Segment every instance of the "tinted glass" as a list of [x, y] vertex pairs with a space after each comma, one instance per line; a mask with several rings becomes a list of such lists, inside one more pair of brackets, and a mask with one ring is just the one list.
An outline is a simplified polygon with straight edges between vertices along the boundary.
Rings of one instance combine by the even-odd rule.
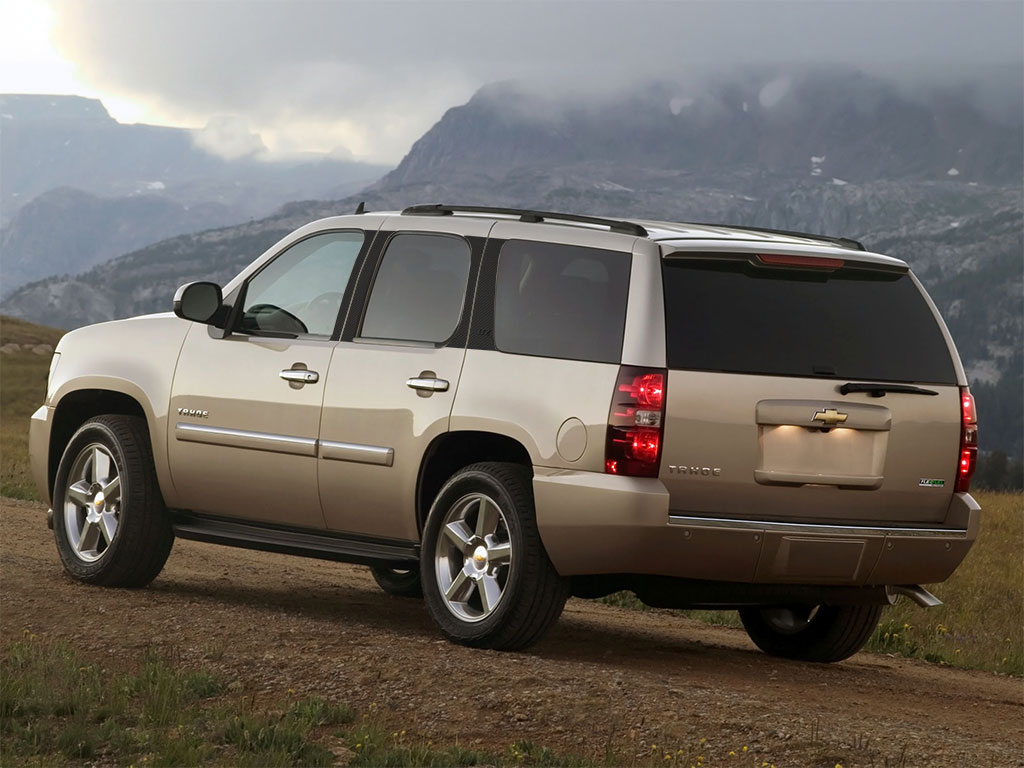
[[362, 232], [331, 232], [307, 238], [284, 251], [252, 278], [247, 287], [241, 320], [241, 331], [255, 333], [264, 332], [302, 334], [330, 337], [333, 332], [351, 272], [364, 240]]
[[511, 240], [502, 247], [498, 263], [495, 304], [495, 341], [497, 348], [503, 351], [530, 355], [602, 362], [620, 362], [631, 259], [627, 253], [556, 244]]
[[391, 339], [440, 343], [447, 340], [455, 330], [461, 316], [470, 268], [470, 245], [460, 238], [442, 235], [401, 234], [390, 240], [375, 278], [360, 335], [365, 338]]
[[671, 368], [882, 381], [956, 383], [949, 349], [925, 300], [908, 274], [844, 267], [832, 272], [755, 267], [745, 259], [711, 260], [670, 259], [663, 261], [668, 363]]

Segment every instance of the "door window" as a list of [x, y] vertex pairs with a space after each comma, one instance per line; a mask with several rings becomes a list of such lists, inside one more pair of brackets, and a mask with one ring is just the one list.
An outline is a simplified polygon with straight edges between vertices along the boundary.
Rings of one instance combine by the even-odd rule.
[[454, 333], [462, 314], [471, 261], [471, 249], [466, 241], [455, 236], [424, 234], [400, 234], [391, 239], [384, 254], [373, 285], [362, 327], [361, 338], [443, 343]]
[[364, 241], [363, 232], [327, 232], [303, 240], [291, 246], [274, 259], [248, 282], [239, 329], [243, 333], [262, 334], [308, 335], [329, 338], [333, 333], [352, 270]]

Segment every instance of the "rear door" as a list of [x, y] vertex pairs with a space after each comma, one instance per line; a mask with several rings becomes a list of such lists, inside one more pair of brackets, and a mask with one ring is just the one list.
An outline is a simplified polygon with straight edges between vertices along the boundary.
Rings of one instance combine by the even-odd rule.
[[[663, 259], [668, 369], [666, 428], [661, 477], [670, 493], [673, 513], [726, 518], [829, 523], [884, 522], [921, 523], [943, 521], [953, 490], [960, 434], [960, 396], [951, 351], [929, 302], [906, 268], [840, 259], [779, 259], [751, 254], [677, 253]], [[848, 383], [900, 384], [919, 392], [856, 392], [842, 389]]]
[[353, 306], [345, 331], [331, 361], [323, 405], [318, 466], [320, 496], [328, 530], [412, 541], [419, 540], [415, 501], [421, 460], [431, 441], [448, 430], [451, 411], [464, 360], [472, 290], [490, 221], [459, 221], [460, 235], [446, 231], [446, 221], [428, 220], [417, 225], [399, 219], [406, 231], [379, 234], [382, 248], [375, 248], [360, 278], [359, 303]]

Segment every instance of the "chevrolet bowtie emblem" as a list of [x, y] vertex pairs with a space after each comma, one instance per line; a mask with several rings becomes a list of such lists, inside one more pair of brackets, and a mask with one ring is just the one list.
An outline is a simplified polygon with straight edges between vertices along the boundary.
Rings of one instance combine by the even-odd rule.
[[839, 412], [835, 409], [818, 410], [813, 416], [812, 421], [822, 422], [829, 426], [833, 426], [847, 422], [848, 414]]

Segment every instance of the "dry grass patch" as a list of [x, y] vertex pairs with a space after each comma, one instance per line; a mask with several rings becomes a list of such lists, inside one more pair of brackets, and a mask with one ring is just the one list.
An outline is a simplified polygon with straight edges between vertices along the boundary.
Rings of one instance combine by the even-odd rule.
[[30, 415], [41, 405], [45, 396], [46, 381], [51, 355], [43, 350], [45, 346], [54, 347], [64, 333], [60, 330], [36, 325], [6, 316], [0, 316], [0, 351], [0, 379], [0, 472], [0, 494], [19, 499], [39, 498], [30, 476], [28, 458], [28, 423]]
[[909, 656], [958, 667], [981, 669], [1024, 676], [1024, 494], [977, 492], [976, 497], [982, 507], [982, 522], [979, 538], [965, 560], [949, 580], [929, 587], [945, 604], [937, 608], [922, 609], [905, 600], [885, 611], [878, 631], [866, 647], [871, 650]]

